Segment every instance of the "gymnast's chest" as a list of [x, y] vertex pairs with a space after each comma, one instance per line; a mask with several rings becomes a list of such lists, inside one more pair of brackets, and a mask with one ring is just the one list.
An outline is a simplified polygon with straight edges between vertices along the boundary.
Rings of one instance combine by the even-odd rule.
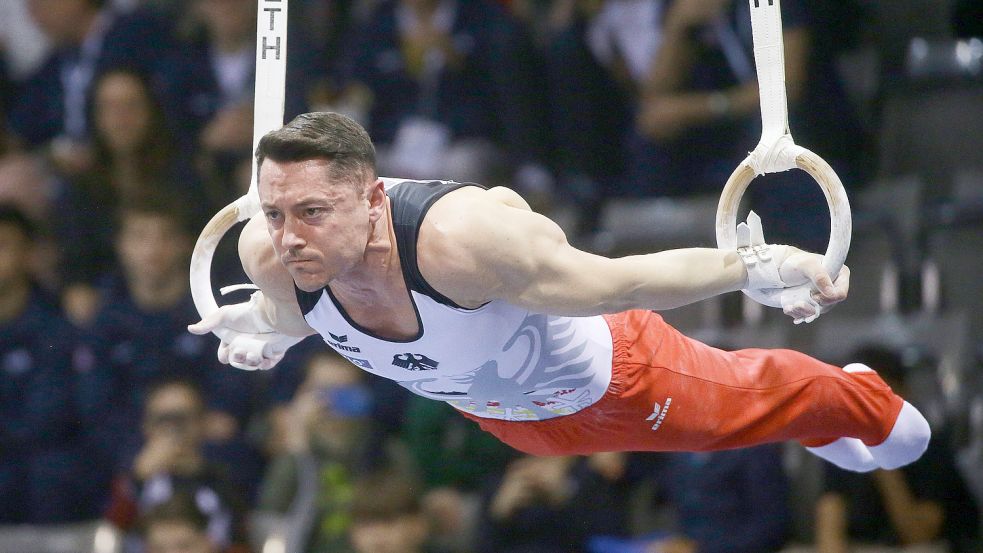
[[412, 291], [412, 325], [403, 320], [398, 326], [417, 329], [417, 333], [401, 340], [383, 337], [359, 324], [363, 319], [358, 320], [326, 295], [306, 316], [308, 323], [320, 334], [327, 345], [354, 364], [371, 373], [399, 382], [405, 382], [466, 374], [500, 356], [526, 313], [494, 302], [476, 310], [458, 309], [441, 304], [422, 294]]

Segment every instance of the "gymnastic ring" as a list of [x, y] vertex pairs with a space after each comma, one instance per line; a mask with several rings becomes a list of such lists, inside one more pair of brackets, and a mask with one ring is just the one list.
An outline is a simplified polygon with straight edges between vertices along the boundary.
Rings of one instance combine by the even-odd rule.
[[[228, 231], [239, 222], [248, 219], [258, 211], [258, 203], [246, 195], [229, 204], [213, 216], [203, 229], [196, 242], [190, 262], [190, 283], [192, 296], [196, 307], [202, 319], [220, 309], [213, 295], [211, 280], [211, 264], [218, 244]], [[230, 341], [232, 337], [228, 329], [217, 328], [212, 332], [224, 341]]]
[[[831, 228], [830, 238], [823, 260], [823, 266], [830, 276], [835, 279], [846, 259], [851, 241], [852, 229], [852, 220], [849, 201], [840, 179], [826, 161], [811, 151], [801, 148], [795, 159], [795, 166], [806, 172], [818, 183], [826, 198], [830, 214]], [[718, 247], [727, 250], [735, 250], [737, 246], [737, 215], [742, 197], [756, 174], [749, 155], [734, 171], [725, 185], [719, 201], [716, 216], [716, 236]], [[760, 303], [774, 307], [782, 307], [780, 296], [784, 289], [768, 289], [764, 290], [743, 290], [747, 295]]]

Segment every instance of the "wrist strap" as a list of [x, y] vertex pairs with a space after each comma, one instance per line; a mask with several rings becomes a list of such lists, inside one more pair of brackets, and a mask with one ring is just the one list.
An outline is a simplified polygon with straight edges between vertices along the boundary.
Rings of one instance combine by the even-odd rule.
[[777, 250], [787, 248], [783, 245], [772, 245], [764, 242], [763, 231], [760, 217], [753, 211], [748, 214], [747, 222], [740, 223], [737, 227], [737, 251], [746, 267], [748, 278], [744, 290], [756, 290], [786, 288], [787, 284], [782, 279], [779, 272], [780, 262], [785, 258], [785, 252]]

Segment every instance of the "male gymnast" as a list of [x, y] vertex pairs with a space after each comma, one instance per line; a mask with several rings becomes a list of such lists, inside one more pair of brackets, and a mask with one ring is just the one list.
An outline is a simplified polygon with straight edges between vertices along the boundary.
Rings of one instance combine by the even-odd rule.
[[259, 288], [248, 302], [223, 307], [188, 329], [200, 335], [222, 327], [232, 336], [219, 345], [219, 359], [243, 369], [268, 369], [278, 362], [289, 347], [316, 331], [332, 348], [366, 371], [389, 378], [419, 395], [446, 402], [509, 445], [536, 455], [585, 454], [600, 451], [707, 451], [795, 439], [822, 458], [855, 472], [898, 467], [916, 460], [927, 446], [931, 430], [921, 414], [864, 365], [832, 366], [795, 351], [754, 349], [726, 352], [685, 337], [655, 313], [740, 289], [810, 287], [813, 300], [785, 308], [796, 320], [812, 317], [846, 298], [850, 272], [845, 266], [834, 281], [821, 266], [821, 256], [781, 244], [737, 251], [693, 247], [613, 259], [587, 253], [569, 245], [561, 229], [507, 188], [441, 181], [426, 182], [378, 178], [372, 141], [362, 126], [336, 113], [309, 113], [264, 136], [257, 147], [258, 187], [262, 212], [248, 222], [239, 239], [240, 256], [246, 273]]

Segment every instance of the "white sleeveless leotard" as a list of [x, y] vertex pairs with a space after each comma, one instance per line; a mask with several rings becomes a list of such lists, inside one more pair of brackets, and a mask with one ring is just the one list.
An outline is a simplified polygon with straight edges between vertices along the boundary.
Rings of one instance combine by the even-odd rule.
[[307, 323], [321, 335], [326, 343], [347, 359], [367, 371], [395, 381], [416, 394], [438, 400], [481, 417], [509, 420], [541, 420], [574, 413], [596, 402], [606, 391], [611, 378], [612, 340], [608, 326], [602, 317], [563, 317], [534, 313], [497, 299], [476, 309], [461, 308], [429, 286], [420, 274], [416, 261], [416, 239], [419, 227], [430, 206], [443, 195], [467, 184], [440, 181], [424, 182], [386, 179], [397, 245], [404, 276], [417, 316], [420, 334], [407, 340], [390, 340], [379, 337], [351, 320], [327, 288], [313, 293], [295, 290]]

